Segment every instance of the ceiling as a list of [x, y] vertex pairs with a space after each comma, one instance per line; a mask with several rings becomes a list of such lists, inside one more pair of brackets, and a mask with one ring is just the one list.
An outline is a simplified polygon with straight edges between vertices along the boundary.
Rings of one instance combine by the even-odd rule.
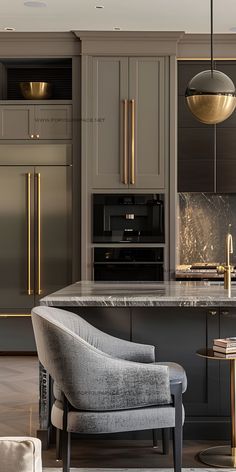
[[[49, 31], [94, 30], [112, 30], [116, 27], [120, 27], [122, 31], [184, 31], [190, 33], [209, 33], [209, 0], [40, 0], [47, 5], [36, 8], [24, 6], [24, 0], [0, 0], [0, 31], [9, 26], [19, 31], [34, 31], [38, 32]], [[236, 29], [236, 0], [214, 0], [214, 30], [218, 33], [232, 33], [231, 27]], [[95, 9], [99, 5], [103, 5], [104, 9]]]

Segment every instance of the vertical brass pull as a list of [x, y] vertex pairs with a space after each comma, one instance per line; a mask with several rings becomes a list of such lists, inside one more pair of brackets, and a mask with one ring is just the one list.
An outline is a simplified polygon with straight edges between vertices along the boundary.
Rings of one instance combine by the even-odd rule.
[[37, 293], [39, 296], [42, 292], [41, 287], [41, 177], [40, 173], [37, 173], [37, 255], [38, 259], [37, 266]]
[[123, 182], [124, 184], [128, 184], [128, 102], [127, 100], [123, 100]]
[[130, 177], [130, 184], [134, 185], [135, 183], [135, 100], [131, 99], [133, 100], [130, 100], [131, 108], [131, 141], [130, 146], [131, 144], [131, 150]]
[[27, 172], [27, 294], [30, 295], [33, 293], [31, 289], [31, 174]]

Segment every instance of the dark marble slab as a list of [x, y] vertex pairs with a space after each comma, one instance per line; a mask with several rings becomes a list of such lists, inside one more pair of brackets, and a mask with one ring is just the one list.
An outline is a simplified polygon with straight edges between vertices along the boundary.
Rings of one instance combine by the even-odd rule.
[[232, 286], [231, 297], [223, 286], [223, 282], [188, 282], [184, 281], [151, 283], [123, 283], [109, 282], [105, 283], [85, 281], [76, 283], [45, 297], [40, 301], [41, 305], [64, 307], [83, 306], [107, 306], [111, 307], [138, 306], [144, 306], [148, 307], [157, 306], [187, 306], [191, 307], [218, 306], [236, 306], [236, 284]]
[[[232, 224], [231, 231], [234, 240], [236, 237], [236, 194], [223, 194], [197, 193], [179, 193], [179, 240], [178, 244], [179, 264], [191, 264], [197, 262], [210, 262], [223, 263], [225, 260], [225, 237], [228, 230], [228, 225]], [[236, 250], [231, 259], [233, 264], [236, 265]]]

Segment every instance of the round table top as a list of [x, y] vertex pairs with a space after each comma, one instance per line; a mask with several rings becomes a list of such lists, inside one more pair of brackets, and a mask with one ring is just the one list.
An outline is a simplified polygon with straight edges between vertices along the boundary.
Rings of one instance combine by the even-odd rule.
[[196, 354], [202, 357], [211, 359], [216, 360], [225, 360], [227, 361], [232, 360], [236, 360], [236, 353], [231, 353], [227, 355], [231, 357], [223, 357], [219, 354], [222, 354], [215, 351], [214, 352], [212, 348], [207, 349], [203, 348], [196, 351]]

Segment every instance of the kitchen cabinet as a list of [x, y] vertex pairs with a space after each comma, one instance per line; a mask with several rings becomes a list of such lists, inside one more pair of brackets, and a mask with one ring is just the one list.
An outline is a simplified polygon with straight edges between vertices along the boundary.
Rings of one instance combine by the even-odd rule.
[[[31, 308], [39, 303], [39, 299], [48, 293], [53, 292], [71, 282], [71, 266], [72, 262], [71, 247], [71, 166], [0, 166], [0, 259], [1, 263], [0, 280], [0, 313], [4, 314], [25, 313], [30, 313]], [[0, 331], [0, 350], [2, 352], [6, 333], [4, 328], [6, 324], [5, 319], [0, 317], [0, 323], [3, 322]], [[12, 345], [17, 333], [12, 322]], [[21, 350], [27, 350], [22, 340]], [[19, 345], [16, 341], [16, 350]]]
[[67, 104], [55, 105], [48, 105], [44, 104], [30, 105], [21, 104], [13, 105], [4, 105], [0, 105], [0, 140], [28, 140], [71, 139], [72, 135], [72, 123], [71, 119], [72, 115], [72, 106]]
[[[230, 416], [230, 371], [229, 373], [230, 365], [230, 361], [220, 361], [220, 383], [219, 385], [221, 402], [220, 403], [220, 411], [222, 416]], [[219, 337], [222, 338], [233, 336], [236, 336], [236, 309], [231, 307], [227, 308], [221, 308], [220, 313], [220, 333]]]
[[90, 73], [91, 78], [88, 109], [91, 114], [91, 121], [89, 151], [92, 178], [91, 187], [95, 189], [163, 189], [165, 184], [165, 158], [167, 151], [166, 138], [167, 134], [168, 112], [168, 59], [164, 57], [90, 57], [89, 61]]
[[[179, 61], [179, 68], [178, 125], [178, 191], [187, 192], [203, 192], [234, 193], [236, 190], [236, 166], [235, 159], [236, 141], [235, 137], [236, 123], [236, 116], [235, 112], [226, 120], [222, 123], [215, 125], [205, 125], [197, 121], [188, 109], [186, 104], [184, 95], [187, 84], [191, 77], [209, 67], [206, 61]], [[215, 61], [215, 67], [230, 76], [236, 84], [236, 61]]]
[[144, 314], [143, 308], [132, 308], [132, 341], [137, 342], [151, 344], [156, 347], [156, 361], [168, 361], [178, 363], [184, 367], [186, 371], [188, 380], [188, 388], [183, 398], [186, 414], [189, 417], [200, 416], [213, 416], [219, 414], [219, 366], [217, 362], [201, 358], [195, 354], [200, 347], [212, 347], [212, 340], [218, 336], [219, 322], [219, 309], [191, 308], [186, 309], [174, 307], [174, 309], [163, 307], [160, 311], [160, 308], [148, 308]]

